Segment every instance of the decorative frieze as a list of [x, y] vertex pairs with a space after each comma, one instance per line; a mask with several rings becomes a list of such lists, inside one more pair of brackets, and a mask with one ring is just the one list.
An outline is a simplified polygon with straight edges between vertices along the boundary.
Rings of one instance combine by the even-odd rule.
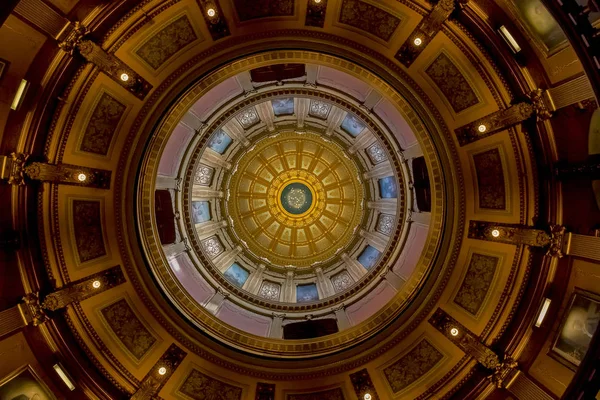
[[423, 18], [419, 24], [406, 40], [396, 55], [396, 59], [401, 62], [404, 66], [409, 67], [421, 53], [431, 41], [441, 28], [442, 24], [448, 19], [455, 7], [455, 0], [440, 0], [428, 15]]
[[172, 344], [146, 375], [143, 379], [138, 389], [131, 398], [131, 400], [148, 400], [156, 398], [156, 397], [161, 389], [184, 359], [187, 354], [185, 351], [175, 344]]
[[561, 257], [563, 256], [563, 247], [565, 239], [565, 227], [558, 225], [551, 225], [548, 231], [543, 230], [521, 225], [480, 221], [470, 221], [469, 228], [468, 237], [472, 239], [484, 240], [517, 245], [528, 245], [534, 247], [547, 248], [547, 255]]

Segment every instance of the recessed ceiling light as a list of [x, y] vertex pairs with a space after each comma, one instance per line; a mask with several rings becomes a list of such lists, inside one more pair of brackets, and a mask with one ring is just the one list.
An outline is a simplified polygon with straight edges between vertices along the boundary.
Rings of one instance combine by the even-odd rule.
[[459, 334], [459, 330], [456, 328], [452, 328], [450, 331], [451, 335], [453, 336], [457, 336]]
[[372, 398], [371, 394], [367, 393], [366, 393], [363, 398], [365, 400], [371, 400]]
[[120, 79], [124, 82], [125, 82], [129, 80], [129, 75], [127, 73], [123, 73], [120, 75]]
[[418, 37], [414, 39], [414, 45], [416, 46], [420, 46], [422, 43], [422, 39]]
[[168, 370], [164, 367], [160, 367], [158, 370], [159, 375], [165, 375], [167, 371]]
[[101, 284], [102, 283], [98, 280], [94, 280], [92, 284], [93, 288], [97, 289], [100, 288]]
[[213, 8], [208, 8], [207, 11], [207, 15], [210, 17], [214, 17], [216, 14], [216, 10]]
[[493, 229], [491, 233], [493, 237], [499, 237], [500, 235], [500, 231], [497, 229]]
[[77, 176], [78, 181], [83, 182], [87, 179], [87, 175], [84, 173], [79, 173]]
[[487, 128], [487, 126], [483, 124], [479, 125], [477, 129], [478, 129], [478, 131], [482, 133], [486, 132]]

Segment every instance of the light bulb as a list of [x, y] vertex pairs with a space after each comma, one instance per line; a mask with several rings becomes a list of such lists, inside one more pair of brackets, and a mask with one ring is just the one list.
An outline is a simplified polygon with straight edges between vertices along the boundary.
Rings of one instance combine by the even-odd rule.
[[482, 133], [484, 133], [487, 129], [486, 125], [482, 124], [478, 126], [478, 131]]
[[459, 330], [456, 328], [452, 328], [450, 331], [451, 335], [453, 336], [457, 336], [459, 334]]
[[500, 235], [500, 231], [497, 229], [493, 229], [491, 233], [493, 237], [499, 237]]
[[101, 286], [101, 282], [98, 280], [94, 280], [96, 281], [93, 281], [92, 285], [94, 289], [97, 289]]
[[87, 179], [87, 175], [84, 173], [79, 173], [77, 176], [78, 181], [83, 182]]
[[168, 370], [164, 367], [160, 367], [158, 370], [159, 375], [165, 375], [167, 371]]
[[416, 46], [420, 46], [422, 43], [422, 39], [418, 37], [414, 39], [414, 45]]
[[208, 8], [207, 11], [207, 15], [210, 17], [214, 17], [216, 14], [216, 10], [213, 8]]
[[125, 82], [129, 80], [129, 75], [127, 73], [123, 73], [120, 75], [120, 79], [124, 82]]

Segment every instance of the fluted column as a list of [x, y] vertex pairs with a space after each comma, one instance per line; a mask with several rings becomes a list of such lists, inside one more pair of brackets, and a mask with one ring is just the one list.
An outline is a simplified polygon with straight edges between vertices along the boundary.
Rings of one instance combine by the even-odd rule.
[[255, 294], [257, 294], [260, 288], [263, 278], [266, 267], [264, 264], [259, 264], [255, 271], [252, 272], [249, 277], [245, 283], [243, 288], [249, 292]]
[[258, 114], [260, 118], [266, 125], [268, 130], [271, 131], [275, 131], [274, 120], [274, 114], [273, 109], [268, 102], [264, 102], [256, 105], [256, 109]]
[[213, 150], [208, 147], [203, 153], [201, 162], [215, 168], [223, 168], [227, 170], [230, 170], [232, 166], [231, 163], [226, 160], [219, 154]]
[[196, 185], [192, 186], [192, 200], [195, 201], [208, 200], [218, 198], [224, 198], [224, 192]]
[[339, 331], [350, 328], [351, 324], [346, 312], [345, 306], [343, 305], [342, 305], [332, 310], [335, 314]]
[[196, 230], [200, 240], [204, 239], [215, 234], [215, 233], [228, 226], [228, 223], [225, 219], [221, 221], [208, 221], [196, 224]]
[[348, 149], [349, 154], [353, 154], [360, 150], [362, 150], [368, 147], [377, 140], [373, 133], [369, 129], [365, 129], [356, 137], [354, 142]]
[[340, 126], [346, 114], [346, 112], [334, 106], [330, 112], [327, 122], [326, 135], [332, 135], [336, 129]]
[[283, 321], [286, 315], [284, 314], [279, 314], [273, 313], [273, 320], [269, 333], [269, 337], [272, 338], [276, 338], [278, 339], [283, 338]]
[[384, 235], [379, 232], [369, 232], [361, 229], [359, 233], [361, 237], [363, 237], [370, 245], [374, 247], [380, 252], [384, 251], [388, 241], [390, 238]]
[[367, 272], [367, 271], [356, 259], [352, 258], [346, 253], [342, 253], [341, 258], [346, 266], [347, 271], [352, 277], [355, 281], [359, 281]]
[[245, 130], [244, 129], [237, 119], [238, 118], [232, 118], [222, 129], [234, 139], [239, 141], [244, 147], [250, 146], [250, 141], [247, 139]]
[[362, 174], [364, 179], [370, 179], [372, 178], [377, 179], [393, 175], [393, 169], [391, 163], [389, 161], [378, 164], [368, 171]]
[[295, 302], [294, 277], [294, 273], [295, 275], [294, 269], [289, 268], [286, 272], [286, 276], [283, 289], [284, 298], [283, 299], [284, 302]]
[[330, 279], [326, 278], [321, 267], [315, 268], [315, 272], [317, 279], [316, 283], [319, 291], [322, 295], [322, 298], [328, 297], [334, 295], [335, 291], [332, 284]]
[[565, 254], [568, 255], [600, 261], [600, 237], [576, 234], [567, 232], [565, 240]]
[[296, 98], [297, 103], [296, 110], [298, 128], [303, 129], [305, 124], [305, 120], [310, 108], [310, 99], [306, 98]]
[[375, 201], [367, 201], [367, 208], [370, 209], [376, 210], [382, 213], [389, 214], [396, 214], [397, 208], [397, 199], [382, 199]]
[[227, 250], [222, 253], [213, 260], [214, 265], [222, 272], [225, 272], [233, 263], [238, 255], [242, 252], [242, 248], [239, 245], [232, 249]]

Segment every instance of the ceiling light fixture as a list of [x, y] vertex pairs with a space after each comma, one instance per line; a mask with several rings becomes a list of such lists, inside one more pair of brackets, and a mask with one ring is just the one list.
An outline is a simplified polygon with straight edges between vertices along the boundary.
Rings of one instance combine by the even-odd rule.
[[77, 176], [78, 181], [82, 182], [86, 181], [87, 177], [88, 176], [84, 173], [79, 173]]
[[414, 45], [416, 46], [420, 46], [422, 43], [422, 39], [419, 37], [418, 37], [414, 39]]
[[477, 129], [478, 129], [478, 131], [482, 133], [486, 132], [487, 128], [487, 126], [483, 124], [479, 125]]
[[123, 73], [120, 76], [120, 78], [123, 82], [127, 82], [129, 79], [129, 75], [127, 73]]
[[21, 105], [23, 101], [28, 88], [29, 88], [29, 82], [24, 79], [22, 79], [11, 105], [11, 109], [13, 110], [17, 110]]
[[459, 330], [456, 328], [451, 328], [450, 332], [452, 336], [457, 336], [459, 334]]
[[53, 368], [61, 379], [65, 384], [71, 391], [75, 390], [75, 387], [72, 381], [65, 371], [63, 369], [61, 365], [57, 364], [56, 363], [53, 367]]
[[540, 327], [546, 315], [548, 310], [551, 303], [551, 299], [547, 298], [545, 298], [541, 308], [537, 319], [535, 325], [536, 327]]
[[512, 35], [504, 25], [500, 26], [500, 27], [498, 31], [502, 37], [509, 46], [513, 52], [515, 54], [520, 52], [521, 48], [518, 43]]
[[98, 280], [94, 280], [96, 281], [93, 281], [92, 286], [95, 290], [96, 289], [100, 288], [101, 284], [102, 283]]
[[363, 398], [365, 400], [372, 400], [372, 398], [371, 394], [367, 393], [366, 393]]
[[161, 375], [161, 376], [166, 374], [167, 370], [165, 367], [160, 367], [158, 370], [159, 375]]
[[216, 11], [213, 7], [207, 9], [207, 15], [212, 18], [213, 17], [216, 15]]
[[491, 235], [496, 238], [500, 236], [500, 231], [497, 229], [495, 229], [491, 231]]

